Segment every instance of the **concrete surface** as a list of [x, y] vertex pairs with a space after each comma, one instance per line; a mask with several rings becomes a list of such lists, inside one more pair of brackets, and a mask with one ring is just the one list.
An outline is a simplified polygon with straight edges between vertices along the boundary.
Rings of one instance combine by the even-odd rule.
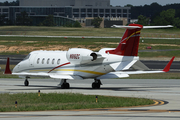
[[110, 120], [108, 119], [115, 120], [119, 119], [136, 120], [161, 120], [159, 119], [167, 120], [171, 119], [176, 120], [180, 120], [180, 103], [179, 105], [180, 97], [180, 80], [174, 80], [144, 79], [146, 80], [140, 79], [116, 79], [102, 80], [103, 86], [98, 90], [91, 89], [91, 84], [94, 80], [78, 81], [68, 81], [72, 87], [67, 90], [57, 88], [58, 80], [48, 79], [30, 79], [30, 86], [27, 87], [23, 86], [24, 80], [22, 79], [0, 79], [0, 93], [8, 93], [31, 92], [38, 92], [39, 89], [42, 93], [57, 92], [69, 92], [96, 95], [122, 96], [127, 97], [137, 97], [148, 98], [165, 101], [161, 103], [164, 105], [159, 105], [143, 107], [121, 108], [98, 109], [94, 109], [85, 111], [86, 110], [68, 111], [50, 111], [28, 112], [0, 112], [0, 120], [22, 120], [20, 119], [32, 120], [36, 119], [41, 120], [47, 120], [51, 119], [55, 120], [57, 119], [70, 120], [74, 119], [75, 120], [83, 119], [84, 120]]

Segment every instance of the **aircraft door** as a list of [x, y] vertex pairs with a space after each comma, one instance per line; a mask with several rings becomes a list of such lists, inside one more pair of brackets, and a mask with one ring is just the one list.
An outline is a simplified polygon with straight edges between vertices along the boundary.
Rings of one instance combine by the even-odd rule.
[[29, 59], [29, 65], [30, 67], [34, 67], [34, 63], [35, 59], [38, 54], [36, 53], [35, 53], [31, 55]]

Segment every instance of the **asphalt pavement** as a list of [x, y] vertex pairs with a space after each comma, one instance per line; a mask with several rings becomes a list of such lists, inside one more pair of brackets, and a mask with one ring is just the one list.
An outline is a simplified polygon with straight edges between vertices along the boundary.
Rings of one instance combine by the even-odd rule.
[[[180, 79], [168, 79], [164, 80], [160, 79], [112, 79], [102, 80], [103, 85], [102, 85], [101, 89], [92, 89], [91, 87], [92, 79], [75, 81], [68, 81], [72, 87], [66, 90], [58, 88], [57, 85], [59, 82], [58, 80], [48, 79], [29, 79], [31, 85], [27, 86], [23, 86], [24, 79], [8, 79], [0, 78], [0, 93], [10, 93], [10, 94], [23, 92], [30, 93], [34, 92], [38, 94], [38, 90], [41, 90], [41, 93], [50, 93], [54, 92], [59, 93], [79, 93], [91, 95], [99, 95], [128, 97], [132, 97], [145, 98], [152, 99], [156, 101], [152, 106], [141, 106], [137, 107], [117, 108], [102, 108], [94, 109], [63, 111], [38, 111], [32, 112], [34, 111], [26, 112], [0, 112], [0, 120], [25, 120], [23, 119], [30, 120], [50, 120], [48, 119], [57, 120], [61, 119], [64, 120], [80, 120], [78, 119], [87, 120], [130, 120], [179, 120], [180, 118], [180, 106], [179, 102], [180, 98]], [[100, 97], [97, 98], [100, 99]]]

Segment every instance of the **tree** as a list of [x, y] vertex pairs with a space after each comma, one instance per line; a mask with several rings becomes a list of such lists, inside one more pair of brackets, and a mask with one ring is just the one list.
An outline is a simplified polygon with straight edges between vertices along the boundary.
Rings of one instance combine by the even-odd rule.
[[73, 27], [82, 27], [80, 23], [77, 21], [73, 24]]
[[16, 25], [32, 25], [32, 20], [25, 11], [24, 12], [20, 12], [22, 13], [18, 16], [17, 15], [16, 21]]
[[7, 2], [9, 1], [1, 2], [0, 1], [0, 6], [19, 6], [19, 0], [15, 0], [17, 1]]
[[5, 17], [7, 16], [3, 15], [0, 15], [0, 24], [1, 26], [6, 24], [6, 18]]
[[65, 22], [67, 23], [63, 26], [66, 27], [82, 27], [80, 23], [77, 21], [73, 23], [72, 23], [68, 21], [69, 22]]
[[95, 28], [99, 28], [102, 21], [102, 18], [98, 17], [96, 19], [95, 17], [92, 21], [92, 24]]
[[133, 5], [129, 4], [128, 4], [123, 7], [133, 7]]
[[53, 15], [48, 15], [44, 21], [42, 23], [43, 26], [56, 26], [56, 24], [55, 24]]
[[169, 9], [167, 10], [165, 12], [165, 10], [160, 13], [158, 17], [157, 15], [153, 20], [152, 26], [153, 25], [173, 25], [175, 27], [180, 28], [180, 21], [179, 17], [175, 18], [176, 13], [175, 9]]
[[138, 22], [136, 23], [143, 25], [149, 25], [149, 23], [150, 19], [142, 15], [139, 15], [138, 18]]
[[173, 25], [178, 28], [180, 28], [180, 21], [179, 17], [174, 19], [174, 24]]
[[173, 9], [170, 9], [166, 10], [165, 12], [165, 10], [160, 13], [160, 17], [162, 18], [162, 24], [165, 25], [169, 24], [173, 24], [173, 22], [175, 19], [175, 10]]

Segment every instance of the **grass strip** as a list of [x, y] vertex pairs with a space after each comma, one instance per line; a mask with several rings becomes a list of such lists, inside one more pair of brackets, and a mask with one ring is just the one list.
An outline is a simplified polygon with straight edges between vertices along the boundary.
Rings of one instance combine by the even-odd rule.
[[[25, 54], [27, 54], [32, 51], [37, 50], [67, 50], [70, 48], [85, 48], [90, 49], [94, 51], [98, 51], [103, 48], [115, 48], [117, 47], [120, 40], [121, 39], [113, 38], [84, 38], [86, 39], [78, 38], [69, 38], [67, 39], [63, 38], [59, 38], [33, 37], [0, 37], [0, 47], [1, 49], [0, 54], [3, 55]], [[142, 39], [145, 41], [143, 42], [140, 41], [139, 48], [139, 50], [146, 50], [147, 45], [148, 46], [152, 46], [153, 51], [154, 50], [166, 50], [170, 49], [174, 51], [166, 51], [154, 52], [150, 50], [148, 51], [150, 52], [143, 52], [139, 53], [140, 58], [141, 57], [157, 57], [161, 56], [166, 57], [171, 57], [173, 56], [180, 57], [179, 51], [180, 47], [180, 40], [174, 39], [170, 40], [158, 39]]]
[[[133, 98], [119, 97], [99, 96], [98, 97], [98, 102], [96, 102], [96, 96], [94, 95], [86, 95], [75, 93], [41, 93], [39, 97], [37, 93], [24, 93], [12, 94], [7, 93], [3, 94], [0, 94], [0, 112], [20, 111], [35, 111], [54, 110], [65, 110], [82, 109], [99, 108], [103, 108], [122, 107], [138, 106], [145, 105], [149, 105], [154, 103], [153, 100], [141, 98]], [[15, 106], [15, 101], [17, 101], [17, 109]]]
[[123, 79], [180, 79], [180, 75], [179, 72], [169, 72], [167, 73], [163, 73], [149, 74], [142, 74], [130, 75], [130, 77], [126, 78]]
[[[108, 36], [106, 37], [115, 36], [122, 36], [125, 30], [126, 29], [108, 28], [75, 28], [57, 27], [53, 27], [35, 26], [0, 26], [0, 35], [32, 35], [57, 36]], [[142, 29], [142, 37], [157, 37], [166, 38], [164, 37], [173, 38], [180, 38], [179, 32], [180, 30], [171, 28], [172, 29]]]

